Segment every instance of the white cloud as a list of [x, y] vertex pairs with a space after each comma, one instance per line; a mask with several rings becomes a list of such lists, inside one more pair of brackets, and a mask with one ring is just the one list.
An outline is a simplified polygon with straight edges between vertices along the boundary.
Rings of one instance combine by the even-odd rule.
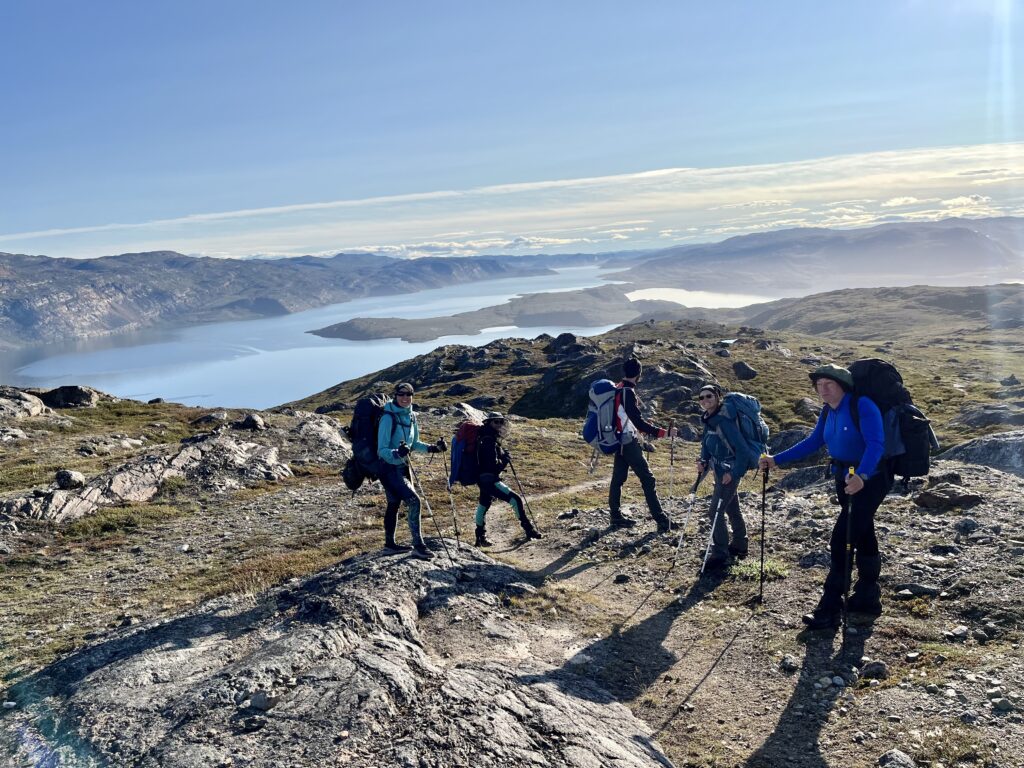
[[954, 198], [941, 201], [943, 206], [961, 208], [967, 206], [975, 206], [984, 205], [992, 201], [991, 197], [976, 194], [968, 196], [959, 196]]
[[915, 197], [902, 197], [892, 198], [882, 203], [881, 202], [881, 207], [885, 208], [911, 206], [922, 202]]
[[[965, 146], [846, 155], [783, 163], [709, 168], [671, 168], [633, 174], [556, 180], [207, 213], [135, 223], [115, 223], [0, 234], [0, 249], [73, 256], [165, 249], [240, 257], [255, 254], [299, 255], [361, 250], [418, 255], [429, 253], [458, 254], [567, 248], [598, 251], [627, 237], [635, 248], [662, 246], [671, 238], [690, 241], [784, 226], [866, 226], [884, 221], [897, 208], [912, 220], [930, 220], [966, 213], [976, 216], [1002, 212], [1022, 203], [1020, 185], [1013, 179], [1024, 176], [1024, 143]], [[985, 195], [963, 195], [964, 184], [986, 179]]]

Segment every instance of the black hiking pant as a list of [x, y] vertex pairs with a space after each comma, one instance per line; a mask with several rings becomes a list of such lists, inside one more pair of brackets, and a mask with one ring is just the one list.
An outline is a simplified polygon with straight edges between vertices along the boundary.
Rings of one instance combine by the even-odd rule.
[[656, 479], [651, 471], [639, 441], [634, 440], [621, 446], [620, 450], [614, 454], [614, 461], [608, 500], [610, 513], [613, 518], [620, 516], [621, 490], [631, 468], [640, 481], [651, 516], [659, 523], [667, 521], [667, 517], [663, 511], [656, 490]]
[[387, 504], [385, 511], [385, 532], [387, 537], [388, 532], [394, 533], [397, 522], [397, 511], [402, 502], [406, 504], [408, 522], [413, 545], [422, 544], [422, 540], [420, 528], [420, 500], [413, 487], [411, 481], [409, 468], [405, 465], [395, 465], [385, 462], [379, 478], [385, 493]]
[[850, 562], [851, 570], [855, 561], [859, 574], [858, 589], [874, 587], [878, 580], [880, 562], [878, 545], [874, 524], [874, 515], [892, 486], [892, 479], [884, 469], [867, 480], [862, 490], [851, 496], [846, 495], [845, 488], [847, 466], [836, 465], [835, 486], [841, 510], [833, 529], [830, 541], [831, 568], [825, 582], [820, 607], [834, 611], [840, 610], [847, 577], [851, 575], [846, 569], [846, 541], [848, 508], [850, 517], [852, 548]]

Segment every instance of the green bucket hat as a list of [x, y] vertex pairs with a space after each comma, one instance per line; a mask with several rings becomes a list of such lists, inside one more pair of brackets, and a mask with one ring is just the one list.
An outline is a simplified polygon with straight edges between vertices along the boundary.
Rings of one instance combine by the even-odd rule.
[[854, 385], [853, 378], [851, 372], [846, 368], [830, 363], [819, 367], [809, 373], [809, 377], [814, 384], [819, 378], [826, 378], [835, 381], [841, 385], [846, 392], [853, 391]]

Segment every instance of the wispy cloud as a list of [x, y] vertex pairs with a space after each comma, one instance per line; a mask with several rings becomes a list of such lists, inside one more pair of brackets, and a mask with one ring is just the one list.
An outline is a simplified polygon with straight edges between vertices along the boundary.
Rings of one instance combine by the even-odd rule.
[[[241, 257], [256, 254], [294, 255], [366, 250], [406, 256], [612, 249], [628, 238], [631, 247], [662, 247], [672, 241], [691, 242], [764, 229], [798, 226], [865, 226], [886, 221], [896, 212], [906, 220], [930, 220], [952, 215], [995, 215], [1018, 211], [1024, 203], [1024, 144], [993, 144], [839, 156], [785, 163], [709, 168], [669, 168], [630, 174], [484, 186], [462, 190], [449, 190], [204, 213], [150, 221], [0, 233], [0, 250], [71, 256], [90, 256], [129, 251], [173, 249], [185, 252]], [[985, 195], [969, 194], [968, 186], [985, 180]]]

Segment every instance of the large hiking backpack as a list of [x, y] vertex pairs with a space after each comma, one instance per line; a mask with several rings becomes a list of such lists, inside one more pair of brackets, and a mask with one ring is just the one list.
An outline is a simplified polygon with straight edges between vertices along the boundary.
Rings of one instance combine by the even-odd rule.
[[477, 443], [479, 432], [483, 425], [478, 422], [467, 419], [461, 423], [451, 442], [451, 469], [448, 483], [450, 488], [459, 483], [465, 486], [475, 485], [479, 478], [479, 469], [477, 457]]
[[860, 425], [858, 398], [867, 396], [877, 405], [882, 414], [885, 442], [883, 455], [893, 476], [902, 476], [905, 486], [910, 477], [927, 476], [930, 466], [930, 453], [932, 448], [938, 449], [938, 443], [927, 417], [915, 406], [899, 372], [891, 363], [878, 359], [862, 359], [852, 363], [849, 367], [854, 383], [851, 414], [858, 429]]
[[[384, 413], [384, 407], [388, 401], [387, 395], [375, 394], [368, 397], [359, 399], [356, 403], [350, 425], [347, 431], [352, 447], [353, 457], [363, 472], [364, 478], [375, 480], [380, 476], [382, 468], [377, 452], [378, 448], [377, 443], [379, 423]], [[356, 482], [356, 472], [351, 468], [345, 467], [357, 489], [363, 480]], [[392, 418], [392, 433], [397, 426]], [[346, 484], [351, 488], [350, 481], [346, 479]]]
[[[731, 392], [724, 395], [722, 402], [722, 413], [736, 421], [739, 432], [745, 443], [746, 453], [753, 458], [748, 466], [733, 466], [735, 474], [741, 474], [757, 467], [760, 456], [767, 453], [767, 443], [769, 435], [769, 429], [761, 414], [761, 406], [756, 397], [736, 392]], [[716, 429], [718, 436], [728, 445], [728, 441], [720, 429]], [[739, 462], [739, 454], [734, 445], [730, 447]]]
[[593, 382], [589, 389], [588, 413], [582, 429], [582, 435], [584, 440], [605, 454], [614, 454], [620, 449], [624, 427], [628, 420], [624, 418], [624, 413], [620, 413], [622, 400], [622, 389], [609, 379], [600, 379]]

